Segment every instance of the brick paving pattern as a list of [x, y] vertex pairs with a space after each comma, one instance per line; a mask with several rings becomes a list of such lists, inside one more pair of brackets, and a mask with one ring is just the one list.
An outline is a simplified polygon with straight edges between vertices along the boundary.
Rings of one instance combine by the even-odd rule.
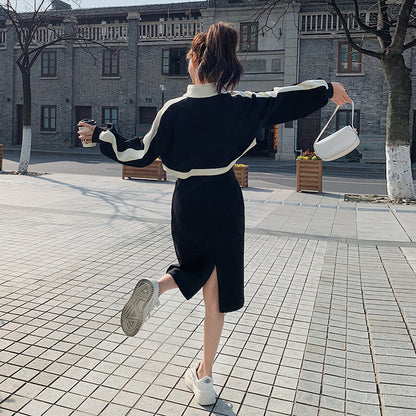
[[220, 397], [215, 406], [201, 407], [194, 400], [182, 378], [189, 365], [201, 356], [204, 308], [201, 294], [186, 302], [177, 290], [162, 295], [161, 304], [136, 337], [125, 337], [119, 326], [120, 311], [138, 277], [158, 278], [175, 258], [170, 236], [169, 213], [172, 184], [93, 178], [86, 184], [77, 176], [52, 175], [39, 178], [0, 177], [0, 216], [1, 242], [0, 273], [0, 416], [74, 415], [187, 416], [209, 415], [270, 416], [373, 416], [416, 416], [416, 276], [415, 209], [398, 206], [370, 206], [343, 202], [340, 195], [297, 194], [293, 192], [248, 189], [244, 194], [247, 206], [245, 306], [241, 311], [228, 314], [214, 370], [214, 383]]

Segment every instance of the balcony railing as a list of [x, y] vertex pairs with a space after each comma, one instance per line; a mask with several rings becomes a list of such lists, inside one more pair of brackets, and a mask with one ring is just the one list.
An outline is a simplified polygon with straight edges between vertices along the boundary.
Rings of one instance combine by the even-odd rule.
[[[300, 32], [303, 34], [342, 32], [344, 29], [340, 18], [336, 14], [326, 13], [309, 13], [300, 15]], [[360, 15], [361, 19], [368, 25], [375, 26], [379, 29], [381, 25], [378, 12], [365, 12]], [[359, 31], [360, 28], [356, 20], [353, 18], [352, 14], [347, 14], [345, 17], [348, 29], [352, 31]]]
[[[199, 20], [185, 20], [181, 21], [140, 22], [138, 26], [138, 37], [140, 41], [147, 40], [174, 39], [191, 39], [198, 33], [203, 32], [203, 23]], [[78, 25], [76, 28], [78, 37], [82, 39], [86, 39], [99, 42], [111, 41], [124, 42], [128, 41], [128, 23], [107, 24], [84, 25]], [[33, 41], [34, 44], [43, 43], [48, 43], [58, 39], [65, 34], [65, 30], [63, 26], [52, 26], [47, 28], [41, 28], [36, 31]], [[0, 45], [4, 45], [6, 40], [6, 32], [0, 29]]]
[[128, 41], [128, 23], [119, 23], [117, 24], [108, 24], [86, 25], [78, 25], [78, 33], [81, 38], [97, 41]]
[[179, 38], [188, 39], [192, 39], [197, 34], [203, 31], [203, 25], [202, 21], [196, 20], [184, 20], [180, 21], [169, 21], [147, 22], [139, 22], [139, 40], [150, 40], [173, 39]]
[[35, 33], [34, 39], [34, 43], [48, 43], [54, 41], [60, 37], [63, 36], [64, 32], [64, 27], [58, 26], [53, 26], [55, 27], [46, 28], [42, 28], [38, 29]]
[[[65, 31], [63, 26], [51, 26], [49, 27], [43, 27], [36, 30], [32, 40], [32, 44], [40, 44], [49, 43], [55, 41], [64, 35]], [[27, 34], [27, 29], [22, 29], [23, 33]], [[0, 34], [0, 41], [2, 38]]]
[[[128, 23], [124, 24], [110, 24], [88, 25], [81, 25], [77, 26], [77, 35], [79, 38], [97, 41], [127, 41], [127, 35]], [[41, 28], [36, 31], [33, 41], [34, 44], [45, 43], [49, 43], [54, 41], [65, 35], [65, 30], [63, 26], [54, 26], [47, 28]], [[1, 43], [1, 31], [0, 33], [0, 45]]]

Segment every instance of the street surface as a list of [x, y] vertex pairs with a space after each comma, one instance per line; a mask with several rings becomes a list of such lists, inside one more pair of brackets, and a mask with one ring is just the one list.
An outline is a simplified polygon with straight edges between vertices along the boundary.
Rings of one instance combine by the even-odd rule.
[[[380, 164], [368, 165], [349, 163], [324, 162], [323, 187], [324, 192], [331, 192], [386, 195], [387, 191], [385, 175], [385, 166]], [[81, 149], [77, 152], [60, 154], [56, 153], [33, 153], [29, 170], [35, 172], [91, 175], [121, 177], [121, 165], [99, 154], [96, 149]], [[246, 156], [239, 161], [249, 165], [249, 187], [280, 189], [296, 189], [296, 171], [295, 162], [281, 162], [266, 158]], [[17, 170], [19, 157], [18, 151], [4, 151], [3, 170]], [[168, 181], [174, 181], [175, 177], [168, 177]]]

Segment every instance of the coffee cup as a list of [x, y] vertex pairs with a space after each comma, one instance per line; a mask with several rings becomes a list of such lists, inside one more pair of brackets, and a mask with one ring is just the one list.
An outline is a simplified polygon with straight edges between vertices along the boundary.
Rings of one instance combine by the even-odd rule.
[[[81, 134], [84, 132], [88, 132], [90, 129], [87, 127], [86, 127], [79, 124], [77, 126], [78, 130]], [[84, 119], [80, 121], [80, 122], [91, 125], [92, 126], [96, 126], [96, 122], [93, 120], [88, 119]], [[96, 146], [96, 143], [91, 142], [87, 142], [83, 140], [81, 140], [82, 142], [82, 146], [85, 147], [92, 147]]]

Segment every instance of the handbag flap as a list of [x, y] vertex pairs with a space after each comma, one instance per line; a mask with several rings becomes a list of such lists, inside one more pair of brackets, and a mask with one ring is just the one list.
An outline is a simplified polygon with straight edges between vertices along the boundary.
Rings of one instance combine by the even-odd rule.
[[337, 159], [346, 155], [356, 148], [361, 143], [353, 125], [354, 109], [354, 104], [352, 101], [352, 126], [346, 126], [325, 138], [321, 140], [319, 140], [340, 107], [338, 105], [332, 115], [314, 142], [314, 150], [318, 157], [325, 161], [329, 161]]
[[314, 143], [314, 150], [318, 157], [325, 161], [329, 161], [337, 159], [344, 156], [349, 153], [357, 147], [360, 143], [359, 138], [355, 130], [350, 126], [346, 126], [341, 129], [337, 131], [329, 136], [319, 141]]

